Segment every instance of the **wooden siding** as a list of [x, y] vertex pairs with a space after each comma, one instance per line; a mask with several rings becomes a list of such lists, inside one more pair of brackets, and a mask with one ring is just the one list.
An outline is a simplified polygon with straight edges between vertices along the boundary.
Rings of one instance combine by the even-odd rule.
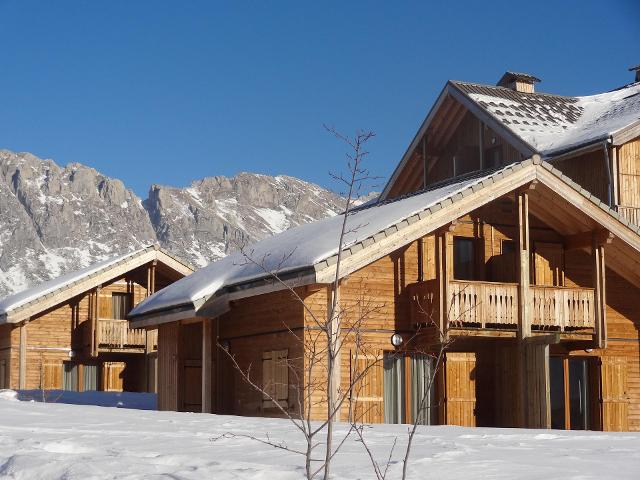
[[574, 181], [605, 203], [608, 201], [608, 177], [605, 159], [604, 149], [603, 148], [564, 160], [553, 162], [553, 165]]

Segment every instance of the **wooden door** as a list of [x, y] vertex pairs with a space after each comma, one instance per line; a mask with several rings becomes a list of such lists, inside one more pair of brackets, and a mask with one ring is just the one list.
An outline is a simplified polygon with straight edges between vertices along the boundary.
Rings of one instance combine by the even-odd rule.
[[625, 357], [621, 357], [603, 356], [601, 362], [602, 427], [604, 431], [628, 431], [629, 399], [628, 390], [627, 362]]
[[189, 360], [185, 360], [183, 368], [183, 378], [182, 411], [191, 412], [202, 412], [202, 370], [200, 361]]
[[446, 406], [446, 424], [475, 427], [476, 425], [476, 354], [472, 352], [447, 352], [445, 358], [445, 382], [446, 394], [445, 398]]
[[535, 242], [534, 282], [536, 285], [553, 286], [564, 286], [564, 254], [562, 244], [554, 243]]
[[365, 423], [382, 423], [384, 420], [384, 408], [383, 387], [384, 383], [383, 370], [383, 360], [382, 353], [376, 354], [356, 354], [352, 351], [350, 371], [353, 388], [351, 398], [353, 413], [352, 413], [354, 421]]
[[124, 371], [126, 367], [126, 362], [104, 362], [102, 368], [102, 391], [112, 391], [119, 392], [123, 391], [123, 385]]
[[42, 377], [42, 390], [57, 390], [62, 389], [63, 383], [63, 366], [62, 362], [46, 362], [43, 364]]

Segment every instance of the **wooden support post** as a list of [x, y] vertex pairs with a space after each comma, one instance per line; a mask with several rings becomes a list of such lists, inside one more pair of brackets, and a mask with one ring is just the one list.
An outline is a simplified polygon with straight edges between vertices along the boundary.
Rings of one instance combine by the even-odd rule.
[[23, 390], [26, 389], [27, 350], [27, 327], [28, 321], [25, 321], [20, 324], [19, 329], [19, 381], [18, 383], [19, 389]]
[[611, 150], [611, 167], [613, 187], [613, 206], [616, 207], [620, 204], [619, 196], [619, 177], [618, 170], [619, 172], [618, 159], [618, 147], [612, 145]]
[[202, 413], [212, 413], [212, 387], [213, 343], [212, 320], [208, 318], [204, 318], [202, 324], [202, 366], [201, 370], [202, 374]]
[[417, 253], [418, 259], [417, 265], [418, 269], [417, 282], [424, 282], [425, 261], [424, 263], [425, 249], [425, 242], [424, 238], [420, 238], [417, 242]]
[[518, 294], [518, 338], [521, 340], [531, 336], [529, 289], [530, 279], [530, 252], [528, 198], [528, 193], [524, 191], [517, 194], [518, 216], [518, 243], [519, 255], [517, 264], [519, 275]]
[[92, 303], [90, 324], [91, 328], [90, 339], [90, 354], [92, 357], [96, 357], [98, 352], [98, 320], [99, 316], [100, 296], [100, 287], [98, 287], [92, 292], [91, 305]]
[[449, 303], [448, 298], [447, 256], [448, 252], [447, 243], [447, 234], [443, 232], [438, 232], [435, 239], [436, 245], [436, 273], [438, 297], [438, 326], [442, 334], [446, 334], [448, 327], [448, 307]]
[[528, 194], [526, 190], [517, 193], [518, 221], [518, 250], [519, 254], [517, 258], [518, 278], [518, 324], [517, 373], [517, 413], [518, 427], [527, 427], [528, 412], [527, 407], [529, 397], [528, 393], [527, 362], [527, 350], [525, 341], [531, 334], [529, 295], [530, 271], [530, 250], [528, 200]]
[[596, 235], [594, 233], [592, 249], [593, 272], [595, 323], [595, 330], [596, 344], [598, 348], [605, 348], [607, 343], [606, 334], [606, 273], [604, 257], [604, 245], [598, 242]]
[[[329, 316], [333, 313], [332, 317], [327, 319], [330, 321], [331, 335], [333, 339], [334, 355], [334, 360], [332, 373], [330, 381], [330, 387], [334, 403], [332, 409], [337, 406], [337, 401], [340, 389], [341, 377], [341, 351], [340, 344], [341, 340], [340, 323], [340, 283], [334, 293], [329, 285], [327, 294], [328, 305], [327, 312]], [[336, 297], [336, 312], [330, 312], [334, 294]], [[340, 422], [341, 416], [339, 411], [335, 416], [335, 420]]]

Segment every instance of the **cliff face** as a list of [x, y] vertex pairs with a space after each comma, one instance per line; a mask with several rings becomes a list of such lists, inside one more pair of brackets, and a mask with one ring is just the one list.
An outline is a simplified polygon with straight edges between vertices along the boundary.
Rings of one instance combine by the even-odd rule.
[[197, 266], [202, 266], [225, 255], [239, 243], [249, 243], [300, 224], [336, 214], [345, 203], [342, 198], [316, 185], [291, 177], [242, 173], [230, 178], [218, 176], [195, 181], [188, 189], [153, 185], [150, 189], [148, 198], [143, 201], [124, 186], [120, 180], [108, 177], [92, 168], [73, 163], [62, 168], [50, 160], [43, 160], [30, 154], [0, 150], [0, 297], [62, 274], [88, 265], [93, 262], [135, 249], [145, 244], [156, 243]]

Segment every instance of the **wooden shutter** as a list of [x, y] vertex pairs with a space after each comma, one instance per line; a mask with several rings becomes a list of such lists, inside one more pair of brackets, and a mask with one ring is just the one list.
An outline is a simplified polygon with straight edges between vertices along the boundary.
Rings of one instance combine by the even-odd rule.
[[381, 351], [379, 354], [357, 354], [352, 351], [350, 372], [351, 376], [351, 384], [353, 387], [351, 400], [353, 408], [353, 420], [357, 422], [368, 423], [382, 423], [384, 420], [384, 399], [383, 395], [384, 381], [383, 356]]
[[45, 362], [43, 365], [43, 369], [42, 388], [45, 390], [55, 390], [62, 389], [63, 381], [63, 366], [62, 362]]
[[288, 407], [289, 383], [288, 350], [283, 350], [276, 350], [263, 352], [262, 362], [263, 382], [263, 408], [275, 408], [276, 406], [271, 399], [276, 400], [282, 409]]
[[124, 370], [126, 366], [126, 362], [104, 362], [102, 370], [102, 391], [115, 391], [119, 392], [123, 391], [123, 382]]
[[112, 295], [109, 293], [104, 293], [100, 290], [99, 297], [99, 301], [98, 318], [105, 319], [109, 319], [113, 318], [112, 305]]
[[602, 404], [602, 424], [604, 431], [628, 431], [629, 401], [628, 393], [627, 362], [626, 357], [603, 356], [601, 359], [601, 382]]
[[552, 243], [535, 242], [535, 253], [534, 276], [536, 285], [555, 286], [564, 286], [564, 254], [562, 244]]
[[474, 427], [476, 426], [476, 374], [475, 370], [476, 366], [476, 358], [475, 353], [459, 352], [447, 352], [445, 358], [446, 406], [446, 423], [449, 425], [456, 425]]

